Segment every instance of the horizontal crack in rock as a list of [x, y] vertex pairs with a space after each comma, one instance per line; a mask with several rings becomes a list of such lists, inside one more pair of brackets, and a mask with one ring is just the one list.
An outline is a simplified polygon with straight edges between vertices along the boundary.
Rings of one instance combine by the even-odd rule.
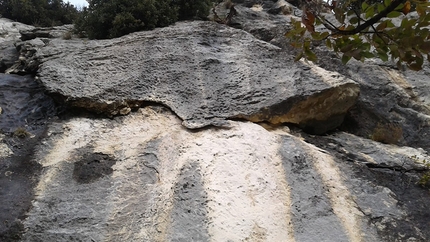
[[303, 128], [313, 133], [319, 134], [339, 126], [343, 121], [344, 116], [348, 110], [350, 108], [354, 105], [358, 97], [360, 90], [356, 84], [349, 83], [336, 87], [310, 96], [303, 100], [285, 100], [284, 102], [268, 107], [263, 108], [257, 113], [249, 115], [240, 114], [233, 118], [240, 118], [248, 120], [252, 122], [261, 122], [266, 121], [273, 124], [288, 123], [292, 123], [300, 125]]

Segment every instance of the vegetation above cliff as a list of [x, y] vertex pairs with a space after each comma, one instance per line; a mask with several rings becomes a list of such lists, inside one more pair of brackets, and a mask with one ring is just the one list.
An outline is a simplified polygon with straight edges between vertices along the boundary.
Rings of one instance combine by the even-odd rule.
[[78, 15], [78, 11], [76, 7], [68, 2], [66, 4], [61, 0], [0, 0], [0, 16], [3, 17], [20, 22], [36, 26], [51, 26], [67, 24], [71, 24]]
[[303, 5], [302, 21], [292, 19], [293, 30], [286, 35], [292, 40], [292, 45], [301, 49], [296, 59], [306, 58], [314, 62], [317, 58], [312, 49], [312, 41], [324, 41], [327, 47], [340, 54], [343, 63], [347, 63], [350, 59], [363, 60], [367, 58], [379, 58], [384, 61], [391, 59], [396, 62], [400, 70], [402, 64], [413, 70], [421, 70], [425, 59], [430, 60], [430, 28], [430, 2], [423, 0], [400, 0], [362, 1], [358, 0], [340, 1], [332, 0], [327, 2], [319, 0], [304, 0]]
[[114, 0], [110, 1], [94, 0], [88, 0], [89, 4], [88, 8], [84, 8], [82, 13], [75, 23], [76, 32], [85, 35], [92, 39], [100, 39], [117, 37], [137, 31], [154, 29], [156, 27], [165, 27], [179, 20], [184, 20], [197, 18], [200, 19], [206, 18], [213, 3], [211, 0]]
[[[305, 58], [312, 61], [318, 60], [313, 42], [323, 43], [339, 55], [343, 63], [347, 63], [350, 59], [363, 60], [369, 58], [378, 58], [384, 61], [393, 60], [401, 70], [403, 64], [413, 70], [421, 70], [425, 60], [430, 60], [430, 2], [425, 0], [300, 0], [298, 4], [302, 11], [295, 11], [294, 15], [301, 16], [301, 20], [295, 17], [291, 17], [292, 29], [286, 36], [290, 39], [293, 46], [301, 49], [295, 60]], [[0, 15], [13, 20], [37, 26], [49, 26], [74, 23], [76, 33], [83, 37], [87, 37], [91, 39], [102, 39], [118, 37], [133, 32], [167, 26], [179, 20], [198, 19], [206, 19], [215, 0], [88, 0], [89, 5], [80, 11], [70, 3], [65, 3], [61, 0], [0, 0]], [[233, 4], [244, 1], [225, 0], [230, 7], [230, 12], [237, 13]]]

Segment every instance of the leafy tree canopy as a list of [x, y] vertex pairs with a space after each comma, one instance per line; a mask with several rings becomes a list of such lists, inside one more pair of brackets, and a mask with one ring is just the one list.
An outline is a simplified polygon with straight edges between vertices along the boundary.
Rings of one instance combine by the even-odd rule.
[[425, 59], [430, 60], [430, 3], [426, 0], [345, 0], [338, 2], [334, 0], [327, 2], [320, 0], [302, 0], [302, 20], [291, 18], [293, 29], [285, 35], [291, 39], [291, 44], [300, 50], [296, 60], [304, 58], [313, 61], [317, 61], [317, 57], [312, 49], [312, 41], [322, 41], [329, 48], [339, 54], [343, 63], [347, 63], [352, 58], [362, 61], [367, 58], [379, 58], [384, 61], [393, 60], [401, 70], [403, 64], [413, 70], [421, 70]]
[[69, 3], [65, 3], [61, 0], [0, 0], [0, 16], [24, 23], [36, 26], [52, 26], [66, 24], [71, 24], [78, 14], [76, 7]]
[[212, 5], [212, 0], [108, 0], [88, 0], [89, 6], [83, 9], [82, 14], [75, 23], [76, 32], [87, 35], [90, 39], [101, 39], [118, 37], [136, 31], [153, 29], [156, 27], [162, 27], [167, 26], [179, 20], [191, 19], [196, 17], [203, 18], [207, 16]]

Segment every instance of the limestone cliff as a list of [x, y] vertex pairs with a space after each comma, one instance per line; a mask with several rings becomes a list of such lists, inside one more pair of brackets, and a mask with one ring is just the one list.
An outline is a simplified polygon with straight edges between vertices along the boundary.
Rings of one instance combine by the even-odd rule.
[[[5, 71], [13, 74], [0, 74], [0, 222], [0, 241], [342, 241], [430, 241], [429, 189], [418, 184], [426, 169], [425, 162], [430, 162], [429, 132], [430, 128], [428, 65], [422, 72], [400, 72], [389, 64], [374, 62], [361, 63], [355, 62], [343, 67], [322, 47], [314, 47], [323, 54], [320, 63], [292, 62], [293, 52], [283, 38], [291, 16], [282, 15], [281, 2], [256, 8], [244, 0], [231, 27], [211, 22], [182, 22], [166, 28], [131, 34], [114, 40], [92, 41], [75, 38], [67, 40], [58, 37], [68, 28], [50, 29], [56, 33], [23, 41], [1, 42], [0, 49]], [[20, 27], [0, 18], [0, 25], [13, 29]], [[36, 77], [14, 75], [32, 72], [35, 66]], [[29, 25], [22, 30], [38, 32]], [[12, 56], [10, 46], [16, 49]]]

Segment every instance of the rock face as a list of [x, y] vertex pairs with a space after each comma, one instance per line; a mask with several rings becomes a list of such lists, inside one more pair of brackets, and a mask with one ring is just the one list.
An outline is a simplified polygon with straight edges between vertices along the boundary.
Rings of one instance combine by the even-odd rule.
[[[396, 184], [404, 189], [416, 190], [414, 170], [422, 169], [422, 164], [416, 163], [410, 156], [415, 155], [422, 159], [430, 159], [424, 152], [410, 148], [398, 149], [341, 133], [325, 140], [305, 136], [306, 141], [318, 140], [327, 145], [324, 150], [320, 149], [293, 135], [285, 128], [269, 131], [256, 124], [244, 122], [230, 121], [230, 129], [210, 129], [196, 132], [181, 128], [181, 121], [165, 108], [147, 107], [124, 117], [118, 117], [113, 120], [105, 119], [74, 118], [66, 121], [60, 121], [51, 125], [44, 142], [39, 145], [35, 157], [44, 168], [36, 189], [36, 198], [24, 224], [26, 231], [22, 241], [60, 241], [64, 240], [129, 241], [318, 241], [322, 238], [326, 241], [390, 241], [401, 236], [400, 231], [419, 240], [428, 238], [428, 210], [421, 210], [422, 214], [412, 214], [408, 207], [419, 204], [424, 205], [429, 196], [424, 190], [412, 200], [404, 200], [400, 187], [395, 190], [395, 184], [387, 185], [392, 179], [374, 173], [366, 167], [402, 167], [407, 171], [403, 175], [411, 180], [409, 184]], [[349, 159], [337, 158], [335, 154], [343, 155]], [[392, 228], [397, 225], [402, 227], [398, 232]]]
[[[55, 114], [55, 105], [52, 99], [44, 94], [44, 90], [40, 83], [35, 82], [33, 77], [29, 75], [24, 76], [12, 75], [7, 75], [0, 73], [0, 107], [2, 107], [2, 112], [0, 112], [0, 130], [3, 132], [13, 132], [19, 128], [23, 128], [31, 124], [43, 123], [43, 121]], [[36, 130], [38, 128], [33, 126]], [[29, 131], [32, 132], [31, 128]]]
[[[290, 16], [282, 16], [284, 1], [253, 8], [253, 1], [243, 1], [244, 5], [237, 5], [238, 14], [232, 24], [242, 30], [206, 22], [185, 22], [163, 29], [133, 34], [112, 40], [90, 41], [77, 39], [63, 40], [58, 38], [64, 29], [25, 32], [37, 38], [13, 44], [23, 59], [15, 70], [22, 74], [38, 70], [38, 77], [0, 74], [0, 222], [0, 241], [283, 241], [430, 241], [430, 194], [428, 188], [419, 184], [429, 171], [426, 167], [430, 160], [427, 132], [430, 126], [427, 109], [429, 94], [428, 69], [415, 73], [401, 73], [377, 63], [353, 63], [341, 67], [326, 49], [314, 47], [324, 54], [319, 66], [302, 62], [292, 63], [293, 52], [283, 40]], [[298, 126], [314, 133], [331, 132], [322, 136], [305, 133]], [[102, 113], [111, 117], [89, 114], [75, 109]], [[18, 127], [24, 127], [28, 135], [19, 136]], [[383, 144], [370, 139], [377, 140], [406, 145]], [[56, 107], [45, 91], [61, 105]]]
[[354, 82], [336, 73], [328, 72], [314, 65], [299, 63], [291, 63], [285, 54], [277, 47], [256, 39], [248, 33], [211, 22], [196, 22], [179, 23], [174, 26], [149, 32], [135, 33], [115, 40], [82, 42], [78, 41], [55, 40], [37, 53], [42, 63], [39, 73], [40, 80], [51, 94], [61, 97], [68, 105], [110, 115], [125, 114], [146, 102], [162, 103], [170, 108], [180, 117], [187, 128], [200, 128], [208, 125], [226, 126], [226, 119], [245, 119], [257, 122], [267, 121], [271, 123], [295, 123], [316, 133], [323, 133], [340, 125], [346, 112], [355, 102], [359, 93], [359, 86]]
[[[336, 55], [323, 46], [314, 45], [314, 49], [319, 59], [318, 66], [326, 70], [339, 73], [359, 83], [361, 92], [356, 104], [347, 114], [346, 120], [340, 129], [366, 138], [373, 137], [379, 138], [382, 142], [423, 148], [430, 153], [430, 139], [426, 138], [430, 135], [430, 95], [428, 86], [430, 82], [430, 73], [429, 64], [425, 65], [422, 71], [416, 72], [408, 70], [398, 70], [394, 63], [384, 63], [374, 60], [370, 60], [364, 63], [352, 60], [344, 66]], [[281, 48], [290, 55], [298, 50], [292, 48], [285, 37], [285, 33], [290, 29], [290, 18], [295, 16], [285, 16], [281, 14], [268, 14], [273, 5], [273, 1], [261, 1], [263, 9], [250, 8], [246, 6], [253, 6], [257, 1], [246, 1], [245, 6], [239, 4], [235, 7], [238, 13], [233, 20], [232, 26], [243, 29], [257, 38], [268, 42]], [[221, 5], [216, 8], [220, 15], [227, 10]], [[277, 5], [286, 3], [278, 0]]]

